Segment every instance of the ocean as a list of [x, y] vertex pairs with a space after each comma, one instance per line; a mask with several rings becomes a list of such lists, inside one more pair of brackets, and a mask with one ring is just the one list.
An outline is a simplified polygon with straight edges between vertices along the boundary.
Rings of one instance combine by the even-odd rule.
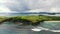
[[[35, 26], [28, 29], [27, 30], [27, 26], [26, 29], [23, 29], [23, 27], [21, 27], [18, 25], [8, 22], [6, 22], [0, 25], [0, 34], [60, 34], [60, 21], [54, 22], [49, 22], [51, 21], [48, 22], [47, 20], [46, 22], [41, 24], [42, 25]], [[36, 29], [34, 28], [39, 29], [41, 29], [41, 31], [34, 31], [31, 29]], [[19, 26], [21, 28], [16, 28]]]

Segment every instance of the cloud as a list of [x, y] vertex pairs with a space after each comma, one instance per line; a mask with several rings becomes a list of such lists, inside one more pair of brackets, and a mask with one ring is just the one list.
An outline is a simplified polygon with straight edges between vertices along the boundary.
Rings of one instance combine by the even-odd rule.
[[44, 11], [48, 12], [46, 10], [38, 9], [33, 9], [35, 10], [31, 9], [33, 10], [29, 10], [29, 12], [46, 12]]
[[60, 8], [52, 8], [51, 7], [50, 12], [60, 12]]
[[43, 11], [52, 12], [59, 12], [60, 10], [59, 11], [60, 7], [60, 0], [0, 0], [0, 5], [3, 5], [7, 7], [10, 11], [23, 12], [25, 11], [25, 13], [28, 9], [30, 13], [31, 12], [35, 12], [33, 11], [38, 12], [42, 12], [40, 11], [45, 12]]
[[3, 5], [0, 5], [0, 13], [18, 13], [16, 11], [12, 11], [7, 7]]

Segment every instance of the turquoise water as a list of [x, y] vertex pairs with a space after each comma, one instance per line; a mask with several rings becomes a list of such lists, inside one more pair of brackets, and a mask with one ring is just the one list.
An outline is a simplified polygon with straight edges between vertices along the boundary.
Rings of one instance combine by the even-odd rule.
[[60, 30], [60, 21], [55, 22], [57, 21], [54, 22], [53, 20], [52, 22], [48, 21], [46, 22], [44, 22], [42, 27], [48, 28], [54, 30], [52, 29], [56, 30]]
[[[42, 31], [33, 31], [30, 29], [28, 30], [28, 29], [24, 29], [23, 28], [21, 29], [21, 28], [17, 28], [18, 25], [7, 22], [6, 22], [0, 25], [0, 34], [60, 34], [59, 32], [51, 32], [51, 31], [45, 31], [45, 30], [42, 30]], [[59, 25], [60, 26], [60, 22], [50, 22], [50, 23], [46, 22], [41, 25], [42, 27], [45, 27], [45, 28], [56, 29], [56, 28], [59, 28], [60, 29]], [[40, 26], [40, 25], [39, 26]]]

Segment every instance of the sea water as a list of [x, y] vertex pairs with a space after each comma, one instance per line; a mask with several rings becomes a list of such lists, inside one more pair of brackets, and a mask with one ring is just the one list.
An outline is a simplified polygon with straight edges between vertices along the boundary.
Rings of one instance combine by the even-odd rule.
[[[42, 25], [39, 25], [35, 27], [35, 26], [31, 28], [27, 29], [27, 26], [26, 29], [23, 29], [23, 26], [21, 30], [21, 26], [20, 28], [16, 28], [18, 27], [18, 25], [8, 22], [6, 22], [2, 24], [0, 24], [0, 34], [60, 34], [60, 32], [54, 32], [51, 30], [56, 30], [54, 31], [59, 30], [60, 30], [60, 22], [56, 21], [58, 22], [53, 22], [49, 21], [51, 22], [46, 21], [45, 23], [42, 23]], [[43, 30], [39, 31], [33, 31], [32, 28], [37, 28], [38, 29], [39, 28]], [[50, 30], [45, 30], [48, 29]]]

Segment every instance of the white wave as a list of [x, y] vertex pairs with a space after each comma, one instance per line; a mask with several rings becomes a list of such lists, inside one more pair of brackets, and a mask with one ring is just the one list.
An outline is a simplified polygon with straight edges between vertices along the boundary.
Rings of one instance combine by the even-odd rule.
[[37, 31], [42, 31], [42, 30], [54, 32], [60, 32], [60, 30], [53, 30], [46, 28], [40, 27], [36, 27], [38, 28], [34, 28], [30, 30]]
[[33, 28], [35, 29], [31, 29], [34, 31], [41, 31], [41, 29]]
[[49, 31], [56, 32], [60, 32], [60, 30], [51, 30]]

